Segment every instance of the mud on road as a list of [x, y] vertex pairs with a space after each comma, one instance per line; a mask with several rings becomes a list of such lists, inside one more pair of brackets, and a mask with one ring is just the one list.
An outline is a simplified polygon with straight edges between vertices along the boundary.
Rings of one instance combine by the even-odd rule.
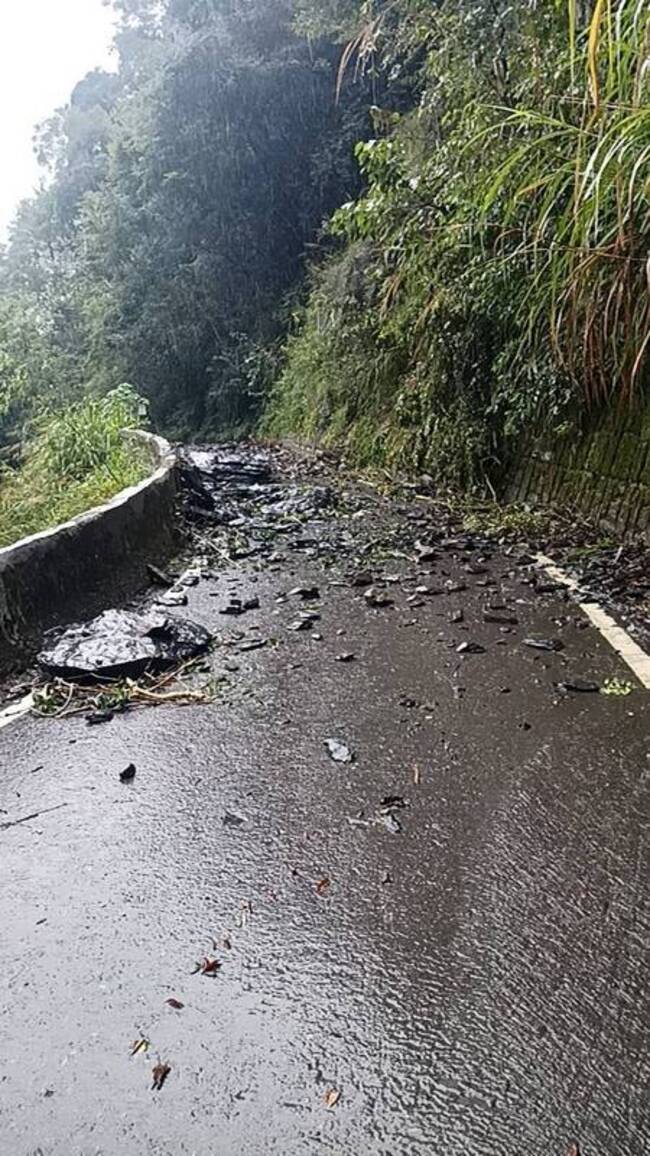
[[[598, 691], [634, 680], [570, 600], [538, 576], [525, 543], [500, 546], [460, 534], [429, 506], [398, 502], [331, 476], [313, 478], [289, 458], [244, 460], [238, 473], [204, 451], [188, 461], [188, 514], [194, 524], [196, 584], [186, 583], [164, 611], [209, 629], [216, 641], [205, 662], [218, 693], [209, 704], [131, 709], [90, 727], [84, 717], [22, 719], [0, 733], [0, 968], [0, 1153], [4, 1156], [302, 1156], [322, 1152], [343, 1156], [569, 1156], [642, 1156], [650, 1147], [648, 1024], [650, 747], [646, 697], [638, 687], [623, 696]], [[151, 590], [150, 604], [165, 605], [163, 585]]]

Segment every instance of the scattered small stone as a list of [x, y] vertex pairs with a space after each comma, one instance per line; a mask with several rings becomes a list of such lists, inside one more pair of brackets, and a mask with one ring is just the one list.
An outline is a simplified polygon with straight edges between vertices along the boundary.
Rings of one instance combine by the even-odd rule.
[[433, 544], [424, 543], [420, 541], [415, 541], [415, 550], [418, 562], [428, 562], [435, 561], [438, 556], [437, 548]]
[[368, 586], [371, 586], [374, 580], [371, 571], [366, 570], [355, 573], [351, 578], [350, 583], [351, 586], [360, 588]]
[[356, 655], [352, 652], [343, 652], [335, 656], [335, 661], [346, 664], [351, 662], [356, 659]]
[[316, 612], [304, 612], [294, 622], [290, 623], [287, 629], [294, 632], [300, 632], [310, 630], [313, 625], [321, 619], [321, 615]]
[[227, 827], [233, 827], [238, 828], [244, 825], [247, 821], [243, 816], [230, 812], [226, 812], [222, 818], [222, 824]]
[[365, 591], [364, 598], [368, 606], [375, 608], [385, 608], [394, 605], [393, 600], [381, 591], [372, 586]]
[[136, 769], [135, 764], [131, 763], [122, 771], [120, 773], [119, 777], [121, 782], [125, 783], [132, 781], [135, 777], [136, 773]]
[[402, 825], [391, 810], [380, 814], [380, 821], [387, 830], [392, 834], [397, 834], [402, 832]]
[[174, 585], [175, 579], [166, 572], [151, 563], [147, 563], [146, 567], [149, 578], [153, 584], [163, 587], [170, 587]]
[[188, 604], [188, 595], [182, 590], [174, 588], [168, 590], [155, 599], [156, 605], [167, 606], [184, 606]]
[[352, 751], [344, 742], [339, 739], [333, 738], [327, 738], [324, 742], [329, 754], [333, 761], [341, 763], [353, 763], [355, 756]]
[[527, 647], [549, 652], [557, 652], [564, 649], [564, 643], [558, 639], [528, 638], [523, 640], [523, 644]]
[[477, 642], [470, 641], [466, 641], [459, 644], [456, 648], [456, 653], [461, 654], [482, 654], [486, 652], [486, 648]]
[[560, 691], [565, 692], [590, 693], [599, 693], [601, 688], [599, 683], [594, 681], [580, 678], [573, 678], [564, 680], [557, 684]]
[[320, 591], [318, 587], [314, 586], [309, 587], [299, 586], [289, 591], [289, 596], [295, 596], [299, 597], [304, 601], [318, 600], [320, 597]]
[[550, 581], [544, 581], [534, 580], [534, 588], [537, 594], [554, 594], [565, 590], [564, 586], [556, 582]]
[[86, 721], [87, 725], [92, 726], [100, 725], [110, 721], [114, 718], [114, 712], [111, 710], [98, 710], [86, 715]]

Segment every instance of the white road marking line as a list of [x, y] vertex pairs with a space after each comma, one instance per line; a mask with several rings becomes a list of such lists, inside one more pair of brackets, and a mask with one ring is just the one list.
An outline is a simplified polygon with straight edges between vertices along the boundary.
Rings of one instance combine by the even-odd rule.
[[[578, 599], [577, 605], [632, 671], [637, 679], [645, 689], [650, 689], [650, 657], [610, 615], [604, 611], [598, 603], [583, 602]], [[574, 592], [579, 589], [579, 583], [567, 574], [545, 555], [539, 554], [535, 557], [539, 565], [543, 567], [550, 578], [561, 583]]]
[[33, 695], [31, 692], [17, 702], [12, 704], [0, 713], [0, 730], [7, 726], [18, 718], [23, 716], [29, 712], [34, 704]]

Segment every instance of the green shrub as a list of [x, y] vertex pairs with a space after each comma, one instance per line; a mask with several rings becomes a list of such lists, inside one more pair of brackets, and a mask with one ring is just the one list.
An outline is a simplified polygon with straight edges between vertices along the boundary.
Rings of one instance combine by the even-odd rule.
[[151, 468], [145, 451], [136, 449], [123, 438], [123, 431], [138, 425], [138, 396], [130, 386], [122, 385], [101, 398], [91, 398], [59, 412], [41, 416], [35, 421], [33, 437], [26, 446], [20, 466], [16, 469], [5, 468], [0, 476], [0, 546], [7, 545], [23, 537], [58, 524], [106, 500], [121, 490], [142, 480]]

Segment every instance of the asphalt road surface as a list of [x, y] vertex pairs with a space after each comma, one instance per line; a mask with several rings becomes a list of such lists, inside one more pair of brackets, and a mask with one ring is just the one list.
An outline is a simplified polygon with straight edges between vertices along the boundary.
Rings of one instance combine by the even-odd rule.
[[[314, 513], [254, 556], [216, 568], [191, 590], [184, 613], [219, 636], [208, 663], [222, 681], [214, 703], [136, 709], [91, 728], [83, 718], [22, 718], [0, 733], [0, 1154], [8, 1156], [421, 1156], [645, 1156], [650, 1150], [650, 853], [650, 744], [647, 697], [639, 688], [622, 697], [557, 689], [562, 680], [631, 678], [609, 647], [559, 592], [536, 593], [529, 566], [501, 547], [447, 543], [428, 564], [408, 549], [410, 515], [366, 491], [334, 511]], [[220, 614], [232, 596], [259, 598], [260, 607], [234, 619]], [[376, 600], [352, 582], [364, 558], [374, 569]], [[401, 547], [371, 552], [380, 523]], [[543, 652], [523, 644], [529, 638], [562, 640], [563, 650]], [[331, 738], [349, 749], [354, 761], [336, 762], [325, 744]], [[321, 616], [305, 630], [289, 630], [310, 607]], [[289, 592], [298, 585], [319, 587], [317, 602]], [[485, 622], [487, 605], [506, 607], [493, 613], [517, 622]], [[160, 1065], [170, 1068], [159, 1089], [151, 1086]], [[119, 773], [132, 762], [137, 775], [124, 784]]]

